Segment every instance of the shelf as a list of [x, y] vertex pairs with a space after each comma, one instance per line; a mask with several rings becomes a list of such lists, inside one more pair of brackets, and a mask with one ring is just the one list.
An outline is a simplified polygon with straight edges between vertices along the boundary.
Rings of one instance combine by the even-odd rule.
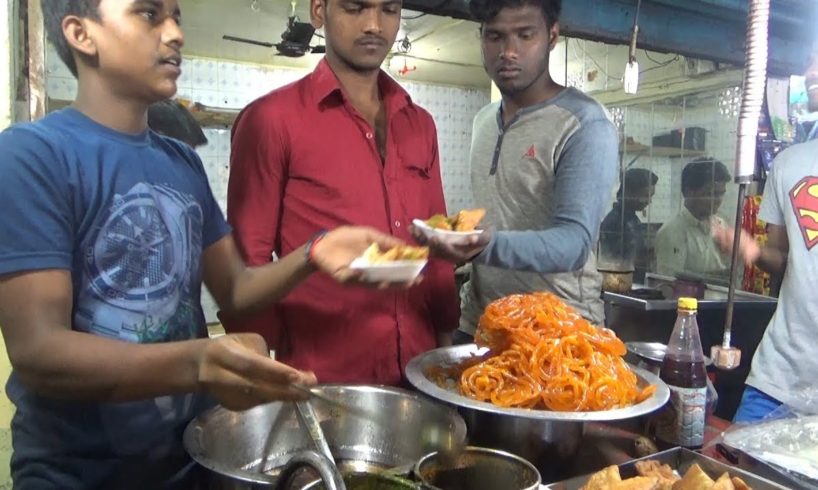
[[667, 147], [649, 146], [636, 143], [629, 143], [625, 145], [624, 152], [626, 155], [675, 158], [688, 157], [693, 158], [707, 155], [705, 151], [697, 150], [691, 150], [673, 147]]
[[[195, 103], [190, 110], [191, 114], [202, 127], [227, 126], [232, 126], [240, 111], [239, 109], [224, 109], [205, 106]], [[58, 99], [48, 98], [47, 103], [47, 109], [49, 112], [61, 109], [70, 105], [72, 101]]]
[[197, 104], [190, 110], [193, 116], [202, 127], [223, 126], [232, 126], [239, 114], [240, 110], [236, 109], [222, 109], [203, 106]]

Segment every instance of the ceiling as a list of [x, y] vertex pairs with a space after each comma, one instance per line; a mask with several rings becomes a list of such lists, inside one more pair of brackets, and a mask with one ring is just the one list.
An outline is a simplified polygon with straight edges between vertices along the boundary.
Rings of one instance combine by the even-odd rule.
[[[639, 21], [639, 44], [653, 51], [668, 53], [678, 53], [689, 57], [742, 66], [745, 61], [745, 48], [749, 0], [617, 0], [571, 0], [562, 4], [561, 31], [568, 36], [616, 44], [630, 44], [635, 18]], [[818, 21], [818, 3], [814, 0], [768, 0], [770, 19], [768, 42], [770, 50], [767, 70], [778, 77], [802, 73], [812, 43], [818, 34], [815, 26]], [[470, 18], [469, 0], [404, 0], [404, 5], [416, 10], [466, 19]]]
[[[269, 42], [279, 41], [292, 11], [291, 0], [181, 0], [186, 38], [185, 53], [189, 55], [310, 70], [322, 57], [318, 54], [310, 54], [300, 58], [277, 57], [275, 49], [222, 40], [223, 34]], [[390, 65], [393, 76], [403, 79], [488, 89], [491, 85], [482, 65], [477, 24], [470, 21], [435, 15], [421, 15], [417, 12], [404, 10], [400, 38], [407, 34], [412, 45], [407, 57], [395, 53]], [[566, 60], [568, 64], [568, 83], [590, 93], [621, 87], [621, 79], [627, 57], [627, 48], [571, 38], [567, 51], [564, 38], [552, 51], [551, 74], [558, 83], [566, 83]], [[643, 81], [647, 81], [701, 74], [701, 71], [690, 71], [683, 57], [654, 53], [648, 54], [641, 50], [636, 54], [644, 71]], [[296, 0], [295, 12], [303, 22], [309, 19], [309, 0]], [[414, 70], [403, 76], [395, 72], [405, 64]], [[318, 36], [313, 36], [313, 45], [323, 42]]]
[[[268, 42], [277, 42], [284, 31], [291, 11], [291, 1], [285, 0], [181, 0], [186, 40], [184, 51], [189, 55], [287, 67], [312, 68], [322, 55], [310, 54], [301, 58], [289, 58], [276, 55], [275, 49], [223, 40], [221, 35], [226, 34]], [[419, 16], [418, 12], [404, 11], [402, 30], [409, 38], [412, 46], [406, 58], [399, 56], [391, 62], [391, 67], [399, 67], [417, 68], [402, 77], [411, 80], [484, 88], [489, 88], [489, 80], [482, 67], [476, 23], [469, 21], [431, 15]], [[309, 21], [309, 0], [297, 0], [296, 13], [302, 21]], [[319, 44], [323, 41], [315, 35], [312, 44]]]

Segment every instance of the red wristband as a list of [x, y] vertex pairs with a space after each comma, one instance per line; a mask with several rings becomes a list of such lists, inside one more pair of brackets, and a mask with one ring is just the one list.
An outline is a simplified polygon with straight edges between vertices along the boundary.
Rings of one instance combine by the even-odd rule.
[[314, 258], [314, 254], [315, 246], [318, 242], [322, 240], [327, 233], [326, 229], [317, 233], [310, 238], [306, 245], [305, 252], [305, 257], [308, 264], [315, 266]]

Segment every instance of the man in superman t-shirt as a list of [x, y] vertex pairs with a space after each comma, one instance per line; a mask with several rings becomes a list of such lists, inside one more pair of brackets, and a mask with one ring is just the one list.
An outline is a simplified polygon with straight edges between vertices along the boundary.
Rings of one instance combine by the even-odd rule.
[[[815, 351], [815, 339], [818, 334], [818, 300], [815, 296], [818, 286], [818, 139], [789, 147], [776, 158], [766, 184], [759, 218], [768, 224], [768, 244], [761, 249], [750, 236], [744, 234], [741, 241], [740, 254], [747, 265], [754, 264], [767, 271], [784, 275], [777, 308], [754, 357], [745, 392], [735, 418], [738, 423], [762, 419], [783, 403], [797, 408], [807, 402], [801, 395], [818, 388], [818, 356]], [[818, 111], [818, 43], [816, 43], [806, 76], [811, 111]], [[713, 231], [716, 239], [725, 250], [730, 250], [732, 242], [732, 231], [721, 229]]]

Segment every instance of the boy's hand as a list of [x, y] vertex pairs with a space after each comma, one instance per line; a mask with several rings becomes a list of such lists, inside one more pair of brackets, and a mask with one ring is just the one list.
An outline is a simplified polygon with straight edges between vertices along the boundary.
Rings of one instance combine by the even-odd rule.
[[305, 398], [304, 393], [293, 388], [292, 384], [296, 383], [305, 386], [315, 385], [316, 381], [314, 374], [303, 372], [271, 359], [265, 342], [260, 335], [249, 333], [222, 336], [208, 341], [198, 361], [198, 382], [201, 389], [213, 397], [225, 407], [231, 410], [245, 410], [260, 404], [278, 400], [296, 400]]
[[428, 239], [419, 228], [410, 225], [410, 231], [417, 242], [422, 245], [429, 246], [431, 254], [434, 256], [455, 264], [462, 264], [468, 262], [483, 251], [490, 242], [492, 237], [491, 231], [487, 229], [484, 230], [478, 235], [468, 237], [467, 242], [462, 244], [454, 245], [447, 243], [437, 236]]
[[406, 245], [403, 241], [370, 228], [364, 227], [343, 226], [327, 233], [322, 239], [315, 243], [312, 253], [312, 261], [318, 269], [331, 276], [336, 280], [343, 283], [352, 281], [358, 277], [359, 273], [349, 268], [352, 261], [362, 255], [372, 243], [377, 243], [381, 250], [387, 250], [400, 245]]
[[[761, 249], [753, 237], [742, 229], [741, 231], [738, 252], [739, 256], [744, 262], [747, 267], [752, 267], [759, 258], [761, 254]], [[715, 241], [722, 253], [729, 256], [732, 252], [734, 237], [734, 230], [724, 226], [717, 220], [711, 220], [711, 233]]]

